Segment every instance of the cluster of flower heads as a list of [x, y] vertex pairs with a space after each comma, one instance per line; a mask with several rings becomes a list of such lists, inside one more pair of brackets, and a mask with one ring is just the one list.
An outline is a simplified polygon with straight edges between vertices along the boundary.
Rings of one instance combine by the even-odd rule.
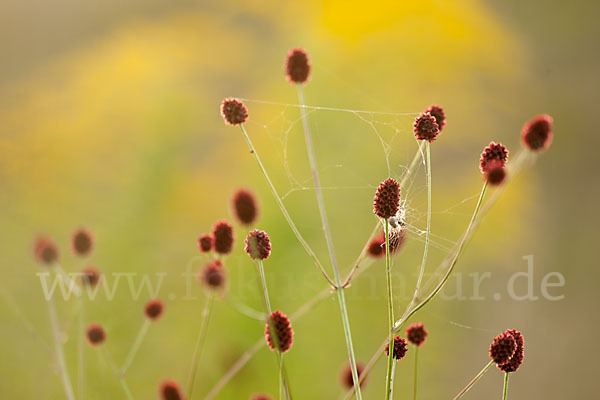
[[496, 364], [499, 369], [507, 373], [516, 372], [524, 360], [524, 340], [521, 332], [514, 330], [507, 330], [496, 337], [495, 337], [490, 347], [489, 352], [490, 356]]
[[174, 380], [169, 380], [162, 381], [159, 387], [159, 395], [161, 400], [184, 400], [185, 398], [180, 388], [178, 383]]
[[374, 213], [379, 217], [383, 219], [388, 219], [395, 216], [399, 209], [400, 201], [400, 185], [394, 178], [389, 178], [382, 182], [381, 182], [376, 192], [373, 203]]
[[[404, 358], [408, 350], [407, 344], [405, 340], [399, 336], [395, 336], [393, 344], [393, 355], [392, 357], [398, 361]], [[386, 347], [385, 352], [389, 357], [389, 350], [390, 346], [389, 341]]]

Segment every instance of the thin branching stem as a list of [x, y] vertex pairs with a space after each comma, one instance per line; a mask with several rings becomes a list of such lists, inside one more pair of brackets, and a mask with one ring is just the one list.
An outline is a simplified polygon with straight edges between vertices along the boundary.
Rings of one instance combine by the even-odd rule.
[[215, 293], [209, 293], [205, 303], [205, 305], [201, 315], [201, 324], [196, 343], [189, 375], [188, 378], [188, 386], [187, 391], [188, 395], [188, 399], [192, 399], [194, 384], [200, 356], [202, 349], [211, 312], [214, 301]]
[[55, 349], [59, 369], [67, 399], [70, 400], [74, 400], [75, 398], [66, 366], [63, 349], [60, 336], [60, 330], [53, 295], [48, 299], [49, 315], [53, 332]]
[[442, 279], [435, 288], [425, 299], [412, 309], [400, 320], [396, 324], [395, 330], [400, 329], [401, 325], [413, 315], [422, 308], [441, 291], [447, 281], [452, 273], [463, 250], [467, 241], [471, 235], [472, 229], [478, 216], [487, 188], [487, 181], [483, 185], [483, 186], [473, 214], [465, 232], [460, 242], [448, 269]]
[[389, 333], [388, 346], [389, 344], [388, 353], [388, 361], [386, 381], [386, 400], [391, 399], [392, 389], [392, 375], [394, 355], [393, 356], [394, 344], [394, 340], [393, 331], [394, 323], [393, 300], [391, 274], [390, 249], [389, 244], [389, 222], [386, 220], [384, 224], [385, 236], [386, 265], [387, 283], [388, 305], [389, 324], [388, 325]]
[[426, 147], [426, 167], [428, 199], [427, 220], [427, 225], [425, 237], [425, 244], [421, 264], [415, 290], [413, 296], [408, 308], [412, 307], [416, 301], [420, 290], [428, 254], [430, 240], [431, 224], [431, 199], [432, 195], [431, 168], [431, 163], [430, 142], [427, 141], [425, 145]]
[[493, 364], [494, 362], [495, 361], [491, 360], [470, 382], [459, 392], [457, 396], [455, 396], [453, 400], [458, 400], [482, 377]]
[[101, 347], [101, 351], [103, 355], [108, 362], [111, 368], [115, 374], [118, 378], [128, 400], [133, 400], [132, 394], [128, 386], [124, 376], [118, 368], [107, 349], [103, 344]]
[[122, 373], [125, 374], [128, 369], [133, 361], [148, 331], [151, 321], [147, 318], [142, 325], [130, 350], [126, 358], [126, 359], [121, 368]]
[[506, 400], [507, 398], [508, 383], [509, 379], [509, 374], [507, 371], [505, 374], [504, 384], [503, 393], [503, 400]]
[[344, 293], [344, 286], [342, 283], [335, 253], [331, 232], [329, 225], [316, 162], [316, 158], [306, 111], [304, 93], [302, 85], [297, 85], [298, 91], [298, 96], [301, 107], [302, 118], [309, 161], [313, 177], [318, 206], [323, 229], [334, 274], [338, 295], [338, 299], [344, 330], [347, 348], [356, 394], [358, 400], [362, 400], [354, 351], [346, 303]]
[[337, 287], [333, 280], [329, 276], [322, 265], [314, 252], [300, 233], [288, 212], [283, 202], [269, 176], [256, 150], [253, 145], [249, 136], [243, 125], [241, 123], [240, 127], [244, 137], [249, 147], [252, 154], [253, 154], [266, 181], [273, 194], [273, 195], [287, 222], [294, 234], [305, 250], [313, 260], [321, 272], [324, 277], [332, 287], [336, 288]]

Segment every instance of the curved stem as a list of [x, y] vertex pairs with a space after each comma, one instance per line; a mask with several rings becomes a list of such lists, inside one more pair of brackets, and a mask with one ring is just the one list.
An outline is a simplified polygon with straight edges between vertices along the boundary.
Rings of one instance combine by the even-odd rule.
[[149, 319], [146, 319], [142, 325], [140, 329], [132, 347], [129, 352], [123, 365], [121, 369], [122, 374], [125, 374], [132, 362], [140, 347], [142, 342], [146, 335], [151, 322]]
[[390, 249], [389, 244], [389, 224], [387, 220], [385, 222], [385, 239], [386, 261], [387, 282], [388, 302], [389, 325], [388, 356], [387, 378], [386, 383], [386, 400], [391, 399], [392, 390], [393, 360], [394, 341], [393, 330], [394, 323], [393, 302], [391, 275]]
[[107, 348], [103, 344], [101, 347], [101, 351], [113, 371], [117, 376], [124, 391], [128, 400], [133, 400], [133, 397], [125, 379], [123, 374], [119, 370], [116, 364], [108, 352]]
[[426, 166], [428, 197], [427, 223], [427, 227], [423, 255], [418, 277], [413, 297], [410, 303], [408, 308], [412, 307], [416, 301], [420, 290], [427, 258], [430, 240], [431, 224], [431, 185], [432, 187], [431, 178], [431, 163], [430, 146], [430, 142], [426, 141]]
[[362, 400], [353, 346], [345, 297], [343, 294], [344, 286], [342, 284], [338, 266], [327, 216], [316, 161], [306, 110], [303, 87], [302, 85], [297, 85], [298, 91], [298, 96], [301, 107], [302, 119], [308, 156], [314, 183], [318, 206], [323, 229], [334, 274], [335, 280], [335, 286], [338, 292], [338, 300], [344, 328], [347, 350], [357, 397], [358, 400]]
[[503, 393], [503, 400], [506, 400], [507, 398], [507, 392], [508, 386], [509, 374], [507, 371], [505, 374], [504, 384]]
[[417, 390], [418, 362], [418, 356], [419, 346], [415, 346], [415, 354], [414, 369], [414, 373], [413, 392], [413, 400], [417, 400]]
[[188, 387], [187, 391], [188, 395], [188, 399], [192, 399], [192, 395], [194, 386], [199, 359], [204, 341], [205, 334], [213, 304], [215, 295], [213, 293], [209, 293], [208, 297], [205, 304], [201, 317], [201, 324], [193, 355], [192, 362], [188, 379]]
[[466, 230], [459, 244], [456, 252], [449, 267], [444, 276], [433, 291], [420, 303], [410, 311], [400, 320], [396, 323], [395, 330], [400, 329], [401, 325], [419, 310], [422, 308], [439, 293], [449, 278], [461, 254], [465, 244], [470, 236], [473, 227], [484, 199], [487, 187], [487, 181], [483, 186], [473, 214]]
[[455, 396], [453, 400], [458, 400], [482, 377], [493, 364], [494, 362], [492, 359], [463, 389], [459, 392], [457, 396]]
[[48, 299], [49, 315], [53, 332], [56, 355], [59, 369], [67, 399], [71, 400], [75, 399], [74, 393], [71, 384], [65, 362], [63, 350], [60, 337], [60, 332], [53, 295]]
[[293, 221], [275, 187], [270, 179], [262, 162], [252, 143], [250, 138], [245, 129], [244, 125], [240, 125], [241, 130], [246, 141], [259, 166], [260, 169], [268, 185], [272, 192], [274, 197], [286, 220], [296, 237], [301, 244], [320, 270], [322, 274], [332, 287], [336, 288], [336, 285], [326, 272], [316, 255], [302, 236]]

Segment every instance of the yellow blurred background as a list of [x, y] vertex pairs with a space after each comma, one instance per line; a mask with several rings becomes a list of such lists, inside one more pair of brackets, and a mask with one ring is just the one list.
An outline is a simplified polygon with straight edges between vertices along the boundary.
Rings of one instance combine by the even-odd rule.
[[[374, 225], [371, 202], [379, 181], [402, 173], [418, 148], [411, 131], [415, 115], [434, 102], [445, 108], [449, 124], [432, 147], [434, 244], [426, 270], [432, 272], [464, 230], [480, 187], [479, 153], [492, 140], [504, 142], [516, 156], [522, 124], [537, 114], [548, 113], [555, 118], [555, 141], [549, 150], [523, 168], [488, 215], [457, 267], [467, 299], [436, 299], [414, 319], [424, 322], [431, 335], [419, 353], [420, 399], [451, 398], [487, 363], [490, 340], [506, 328], [520, 329], [525, 337], [525, 363], [510, 379], [510, 399], [595, 398], [597, 307], [599, 278], [593, 240], [597, 237], [597, 138], [594, 122], [598, 88], [598, 3], [593, 1], [555, 2], [535, 1], [278, 1], [215, 2], [142, 0], [104, 2], [5, 0], [0, 5], [0, 241], [2, 248], [0, 398], [57, 399], [65, 397], [50, 345], [52, 333], [37, 272], [45, 271], [32, 257], [32, 242], [40, 232], [54, 237], [61, 249], [61, 263], [68, 272], [79, 271], [84, 264], [69, 251], [69, 236], [82, 225], [94, 232], [96, 248], [90, 261], [104, 273], [167, 273], [159, 295], [167, 304], [164, 318], [152, 326], [127, 378], [136, 399], [156, 398], [159, 380], [172, 377], [185, 384], [204, 299], [201, 286], [193, 284], [194, 301], [184, 299], [186, 284], [181, 275], [189, 264], [195, 269], [204, 264], [194, 241], [219, 218], [233, 220], [229, 197], [237, 187], [251, 187], [260, 199], [261, 215], [256, 227], [267, 230], [273, 242], [273, 255], [265, 264], [273, 305], [289, 315], [327, 286], [282, 217], [238, 129], [224, 124], [217, 108], [226, 95], [248, 99], [248, 131], [301, 232], [325, 263], [327, 256], [306, 155], [295, 89], [285, 81], [283, 65], [287, 49], [300, 45], [309, 51], [314, 72], [306, 90], [307, 104], [338, 110], [312, 110], [309, 115], [337, 254], [346, 273]], [[296, 343], [286, 358], [292, 393], [298, 399], [343, 397], [338, 373], [347, 360], [339, 309], [333, 295], [293, 323]], [[214, 305], [194, 396], [202, 399], [242, 353], [262, 337], [263, 324], [239, 313], [223, 298]], [[349, 311], [357, 358], [366, 363], [386, 335], [385, 275], [383, 261], [377, 261], [348, 289]], [[106, 347], [118, 362], [124, 359], [143, 320], [142, 309], [148, 295], [133, 300], [126, 286], [121, 286], [111, 302], [102, 296], [86, 305], [86, 322], [101, 322], [108, 332]], [[218, 395], [217, 399], [246, 399], [254, 392], [278, 393], [277, 369], [272, 355], [264, 346]], [[234, 253], [225, 260], [230, 285], [228, 297], [259, 310], [260, 306], [252, 263], [242, 249], [246, 228], [237, 227]], [[87, 399], [124, 398], [118, 381], [93, 348], [86, 348]], [[57, 301], [70, 378], [76, 383], [76, 302]], [[394, 270], [412, 287], [423, 247], [417, 228], [411, 230], [405, 251], [395, 259]], [[425, 229], [426, 180], [421, 167], [406, 195], [410, 225]], [[507, 298], [506, 287], [512, 274], [526, 270], [527, 255], [534, 255], [534, 302]], [[464, 398], [500, 398], [502, 373], [492, 369]], [[413, 392], [411, 352], [396, 370], [395, 397], [406, 398]], [[367, 400], [383, 397], [385, 366], [380, 360], [363, 389]], [[565, 299], [551, 302], [540, 294], [541, 279], [549, 272], [561, 272], [567, 284], [551, 291]], [[469, 272], [492, 273], [479, 291], [484, 300], [469, 300], [473, 289]], [[402, 310], [411, 295], [398, 285], [396, 306]], [[455, 294], [460, 281], [450, 280], [447, 295]]]

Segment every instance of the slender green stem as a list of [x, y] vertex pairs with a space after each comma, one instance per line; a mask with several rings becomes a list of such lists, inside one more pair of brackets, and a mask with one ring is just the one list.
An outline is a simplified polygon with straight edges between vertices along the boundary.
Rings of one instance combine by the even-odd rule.
[[495, 361], [491, 360], [470, 382], [459, 392], [457, 396], [455, 396], [453, 400], [458, 400], [482, 377], [493, 364], [494, 362]]
[[126, 359], [121, 368], [122, 373], [125, 374], [128, 369], [133, 361], [146, 335], [148, 330], [151, 323], [150, 319], [146, 319], [142, 325], [135, 340], [133, 345], [130, 350], [126, 358]]
[[53, 332], [55, 349], [59, 370], [62, 380], [65, 392], [68, 400], [74, 400], [75, 398], [67, 370], [60, 336], [60, 332], [56, 310], [53, 295], [48, 299], [49, 315]]
[[417, 380], [418, 374], [418, 362], [419, 346], [415, 346], [415, 351], [414, 372], [413, 393], [413, 400], [417, 400], [417, 386], [418, 378]]
[[392, 366], [391, 376], [390, 391], [390, 398], [393, 398], [393, 393], [395, 374], [396, 364], [398, 363], [394, 362]]
[[476, 219], [479, 213], [487, 188], [487, 181], [483, 186], [473, 214], [465, 232], [460, 242], [448, 269], [442, 279], [431, 293], [420, 303], [412, 309], [396, 323], [395, 330], [400, 329], [401, 325], [419, 310], [422, 308], [439, 293], [449, 278], [454, 269], [467, 241], [470, 236]]
[[503, 393], [503, 400], [506, 400], [507, 398], [508, 383], [509, 379], [509, 374], [507, 371], [505, 374], [504, 384]]
[[287, 222], [298, 240], [315, 263], [324, 277], [332, 287], [336, 288], [337, 286], [329, 276], [318, 259], [316, 255], [302, 236], [296, 226], [288, 212], [275, 187], [268, 175], [265, 168], [244, 127], [244, 125], [240, 125], [241, 130], [246, 141], [259, 166], [260, 169], [267, 183], [273, 194], [273, 195]]
[[192, 399], [194, 385], [198, 364], [204, 341], [208, 323], [214, 300], [215, 295], [211, 292], [207, 297], [204, 308], [201, 315], [201, 324], [194, 351], [190, 371], [188, 378], [188, 386], [187, 391], [188, 395], [188, 399]]
[[392, 379], [394, 340], [394, 334], [393, 329], [394, 323], [393, 300], [391, 276], [391, 269], [389, 239], [389, 223], [386, 219], [385, 224], [385, 239], [386, 261], [387, 282], [388, 302], [389, 326], [389, 335], [388, 346], [389, 344], [386, 389], [386, 400], [391, 399], [392, 389]]
[[101, 348], [102, 353], [109, 364], [111, 368], [118, 378], [123, 389], [126, 395], [128, 400], [133, 400], [132, 394], [123, 375], [110, 355], [106, 347], [107, 346], [102, 345]]
[[[335, 286], [339, 292], [343, 292], [344, 288], [342, 284], [336, 257], [330, 228], [325, 207], [316, 160], [306, 109], [303, 86], [297, 84], [298, 92], [298, 96], [301, 107], [302, 119], [308, 156], [314, 183], [318, 206], [323, 229], [334, 274], [335, 280]], [[358, 400], [362, 399], [358, 378], [358, 374], [354, 352], [353, 345], [345, 301], [345, 296], [338, 295], [346, 339], [347, 349], [357, 397]]]
[[86, 332], [85, 326], [84, 311], [84, 300], [83, 296], [79, 296], [78, 299], [79, 306], [78, 321], [78, 341], [77, 345], [78, 359], [78, 385], [79, 399], [82, 400], [84, 399], [85, 384], [85, 350], [84, 344]]
[[290, 400], [290, 395], [283, 359], [283, 355], [279, 350], [279, 338], [276, 333], [271, 317], [272, 311], [268, 293], [262, 260], [258, 259], [256, 264], [259, 277], [264, 305], [267, 316], [266, 322], [269, 326], [269, 330], [272, 334], [270, 336], [272, 341], [274, 342], [275, 352], [277, 358], [279, 370], [280, 394], [283, 393], [286, 395], [281, 397]]
[[430, 241], [431, 223], [431, 201], [432, 193], [431, 170], [431, 166], [430, 143], [426, 141], [426, 166], [428, 197], [427, 223], [427, 227], [425, 239], [425, 242], [422, 260], [416, 285], [413, 297], [410, 303], [409, 308], [415, 303], [418, 297], [419, 291], [420, 291], [426, 263]]

